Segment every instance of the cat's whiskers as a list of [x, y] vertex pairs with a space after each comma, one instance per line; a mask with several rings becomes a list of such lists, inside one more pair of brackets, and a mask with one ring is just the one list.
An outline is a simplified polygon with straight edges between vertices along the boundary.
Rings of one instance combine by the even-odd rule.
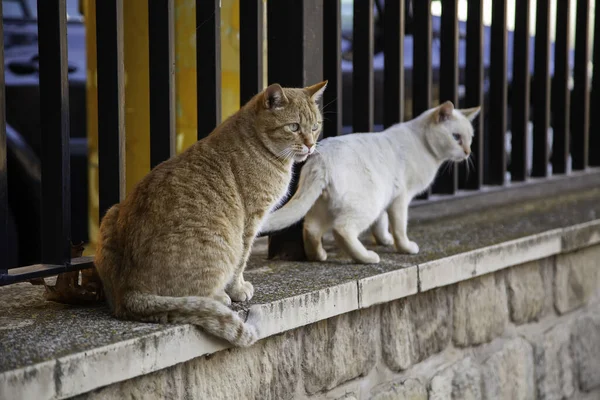
[[440, 176], [444, 175], [447, 171], [449, 171], [453, 162], [447, 161], [443, 163], [441, 173], [439, 174]]
[[294, 152], [290, 147], [286, 147], [280, 152], [276, 155], [277, 160], [282, 161], [287, 161], [293, 157]]
[[[471, 155], [468, 159], [467, 165], [471, 167], [471, 168], [468, 168], [467, 170], [469, 173], [471, 169], [475, 170], [475, 164], [474, 166], [473, 156]], [[467, 176], [468, 178], [468, 174], [467, 172]]]
[[324, 109], [333, 103], [339, 98], [337, 97], [335, 98], [325, 105], [324, 105], [320, 111], [322, 112], [320, 113], [323, 113]]

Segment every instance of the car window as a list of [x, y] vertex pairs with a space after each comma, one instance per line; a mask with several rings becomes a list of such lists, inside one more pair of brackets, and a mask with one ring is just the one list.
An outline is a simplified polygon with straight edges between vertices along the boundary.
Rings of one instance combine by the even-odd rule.
[[[79, 0], [67, 0], [66, 6], [67, 8], [67, 19], [80, 19], [83, 17], [79, 11]], [[37, 18], [37, 0], [25, 0], [31, 12], [33, 18]], [[3, 2], [5, 1], [7, 0], [3, 0]]]
[[83, 18], [83, 16], [80, 12], [79, 5], [79, 0], [67, 0], [67, 17], [70, 18], [75, 18], [80, 19], [78, 18]]
[[[354, 0], [341, 0], [341, 27], [342, 35], [348, 36], [352, 35], [353, 27], [353, 8]], [[378, 11], [376, 6], [374, 5], [373, 15], [375, 20], [379, 19], [378, 18]], [[383, 1], [380, 1], [380, 4], [383, 5]]]
[[2, 0], [2, 10], [3, 18], [12, 19], [22, 19], [26, 17], [24, 7], [21, 1], [17, 0]]

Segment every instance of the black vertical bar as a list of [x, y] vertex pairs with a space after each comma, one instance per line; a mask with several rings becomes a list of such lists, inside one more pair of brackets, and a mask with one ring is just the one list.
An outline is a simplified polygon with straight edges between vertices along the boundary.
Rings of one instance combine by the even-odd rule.
[[536, 9], [536, 30], [534, 56], [534, 67], [533, 112], [533, 136], [532, 169], [531, 175], [535, 177], [547, 177], [549, 149], [547, 137], [548, 133], [550, 117], [550, 78], [549, 67], [550, 45], [550, 0], [537, 0]]
[[512, 137], [511, 141], [512, 145], [510, 170], [511, 172], [511, 181], [526, 181], [528, 174], [527, 167], [528, 145], [528, 131], [530, 96], [529, 48], [530, 38], [529, 30], [530, 26], [529, 22], [530, 18], [530, 0], [519, 0], [515, 6], [515, 20], [513, 66], [512, 97], [512, 116], [511, 125]]
[[374, 124], [374, 82], [373, 61], [374, 41], [373, 18], [373, 0], [354, 0], [352, 59], [353, 65], [353, 75], [352, 116], [353, 130], [356, 132], [372, 132]]
[[98, 98], [98, 146], [99, 168], [99, 210], [101, 218], [111, 206], [119, 202], [125, 194], [125, 136], [124, 113], [124, 78], [123, 33], [123, 0], [97, 0], [96, 6], [97, 66]]
[[[293, 0], [289, 1], [273, 0], [268, 0], [267, 6], [268, 44], [268, 75], [270, 83], [278, 83], [285, 87], [303, 87], [320, 82], [323, 78], [323, 2], [331, 0]], [[300, 260], [305, 258], [302, 235], [302, 221], [281, 232], [270, 236], [268, 254], [269, 258], [276, 256], [282, 259]], [[295, 175], [290, 186], [290, 192], [295, 192], [298, 174], [301, 166], [297, 165], [294, 169]]]
[[322, 133], [323, 137], [329, 137], [341, 134], [342, 130], [342, 84], [341, 61], [341, 0], [328, 0], [323, 2], [323, 71], [324, 79], [328, 80], [328, 85], [323, 95], [324, 113], [323, 131]]
[[196, 0], [196, 50], [197, 72], [197, 113], [198, 123], [197, 138], [201, 139], [209, 135], [221, 121], [221, 48], [220, 25], [220, 12], [221, 0]]
[[404, 58], [405, 4], [404, 0], [385, 0], [383, 20], [384, 42], [384, 111], [383, 116], [384, 127], [387, 128], [404, 120]]
[[263, 90], [263, 15], [264, 11], [263, 0], [245, 0], [239, 2], [240, 40], [240, 106], [244, 105], [255, 95]]
[[[417, 2], [413, 2], [413, 49], [412, 92], [412, 117], [414, 118], [431, 107], [432, 63], [432, 29], [431, 0], [421, 0]], [[425, 199], [429, 198], [430, 188], [418, 197], [418, 199]]]
[[571, 144], [572, 170], [582, 170], [586, 168], [588, 164], [589, 126], [590, 107], [589, 78], [588, 66], [589, 60], [589, 17], [590, 5], [589, 0], [577, 0], [575, 38], [574, 82], [573, 93], [571, 104]]
[[268, 78], [270, 83], [278, 83], [285, 87], [302, 87], [318, 83], [323, 79], [323, 14], [323, 4], [325, 0], [297, 0], [282, 2], [278, 0], [268, 0], [267, 4], [268, 42]]
[[174, 4], [172, 0], [148, 0], [149, 44], [149, 64], [150, 140], [150, 163], [152, 168], [171, 157], [175, 154], [175, 115], [174, 108], [175, 104], [174, 59]]
[[490, 67], [490, 110], [489, 119], [490, 123], [489, 132], [490, 139], [489, 154], [489, 170], [488, 183], [494, 185], [501, 185], [505, 184], [506, 161], [505, 142], [507, 106], [507, 0], [493, 0], [492, 7], [491, 44]]
[[[4, 67], [4, 43], [3, 24], [0, 24], [0, 60], [0, 254], [8, 255], [8, 215], [7, 158], [6, 118], [5, 111], [6, 103], [5, 90]], [[0, 257], [0, 283], [2, 280], [2, 275], [7, 274], [9, 260], [7, 256]], [[0, 20], [2, 20], [2, 7], [0, 7]]]
[[467, 32], [465, 77], [465, 103], [467, 107], [482, 107], [479, 115], [473, 124], [474, 128], [474, 137], [471, 146], [472, 153], [471, 156], [473, 162], [474, 170], [468, 173], [465, 164], [460, 166], [461, 177], [459, 181], [459, 187], [463, 188], [476, 190], [481, 187], [483, 180], [483, 161], [484, 153], [483, 149], [484, 131], [484, 127], [483, 123], [484, 119], [484, 71], [483, 56], [484, 52], [483, 19], [483, 0], [469, 0], [467, 4], [467, 13], [468, 17], [466, 26]]
[[413, 50], [413, 83], [412, 87], [413, 107], [413, 119], [431, 107], [431, 92], [432, 76], [431, 67], [432, 29], [431, 6], [431, 0], [424, 0], [413, 3], [413, 25], [414, 29]]
[[[459, 42], [458, 19], [458, 0], [442, 0], [441, 32], [440, 33], [441, 40], [440, 45], [440, 103], [450, 100], [458, 108], [458, 46]], [[455, 194], [458, 184], [458, 168], [445, 168], [439, 172], [432, 188], [432, 193]]]
[[[552, 93], [551, 97], [552, 115], [553, 139], [552, 153], [551, 158], [553, 174], [565, 174], [567, 171], [567, 165], [570, 152], [570, 95], [569, 86], [570, 68], [569, 64], [570, 36], [570, 0], [562, 0], [557, 3], [556, 24], [556, 31], [554, 49], [554, 75], [552, 81]], [[538, 160], [540, 164], [538, 168], [538, 172], [546, 171], [547, 159], [539, 157]], [[547, 144], [542, 148], [547, 152]], [[536, 176], [546, 176], [539, 174]]]
[[[595, 2], [594, 38], [593, 57], [594, 72], [593, 76], [590, 103], [591, 110], [600, 110], [600, 0]], [[600, 166], [600, 119], [590, 115], [590, 125], [589, 150], [588, 154], [590, 166]]]
[[70, 179], [69, 120], [67, 42], [66, 0], [38, 0], [38, 35], [39, 43], [40, 117], [42, 148], [42, 214], [41, 232], [42, 238], [42, 263], [63, 264], [70, 261]]

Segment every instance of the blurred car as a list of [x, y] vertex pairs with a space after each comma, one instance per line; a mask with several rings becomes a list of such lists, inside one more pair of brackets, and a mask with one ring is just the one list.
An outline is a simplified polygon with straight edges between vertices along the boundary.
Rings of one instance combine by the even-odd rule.
[[[40, 165], [41, 145], [38, 38], [37, 25], [37, 0], [2, 0], [4, 37], [4, 67], [6, 87], [7, 154], [9, 202], [9, 242], [8, 267], [31, 264], [40, 261], [40, 180], [43, 172]], [[74, 243], [87, 240], [87, 151], [86, 128], [86, 62], [85, 29], [77, 0], [67, 0], [68, 65], [70, 120], [72, 235]]]

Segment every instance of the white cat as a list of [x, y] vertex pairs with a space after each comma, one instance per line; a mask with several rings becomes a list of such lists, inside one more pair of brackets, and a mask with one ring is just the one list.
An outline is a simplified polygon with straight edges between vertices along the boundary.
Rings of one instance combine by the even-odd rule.
[[[394, 245], [398, 251], [415, 254], [419, 251], [418, 245], [407, 237], [407, 219], [408, 206], [413, 197], [424, 191], [433, 181], [439, 168], [444, 161], [461, 162], [469, 157], [473, 133], [471, 122], [479, 113], [480, 107], [458, 110], [449, 101], [427, 111], [411, 121], [395, 125], [380, 133], [353, 134], [325, 139], [321, 142], [315, 155], [311, 156], [302, 169], [297, 191], [287, 204], [270, 214], [261, 231], [270, 232], [288, 227], [305, 216], [303, 232], [305, 252], [309, 260], [323, 261], [328, 257], [322, 245], [322, 235], [331, 228], [338, 245], [356, 261], [362, 263], [378, 263], [380, 259], [376, 253], [365, 248], [358, 238], [359, 234], [370, 227], [378, 243], [382, 245]], [[387, 228], [390, 223], [392, 235]]]

